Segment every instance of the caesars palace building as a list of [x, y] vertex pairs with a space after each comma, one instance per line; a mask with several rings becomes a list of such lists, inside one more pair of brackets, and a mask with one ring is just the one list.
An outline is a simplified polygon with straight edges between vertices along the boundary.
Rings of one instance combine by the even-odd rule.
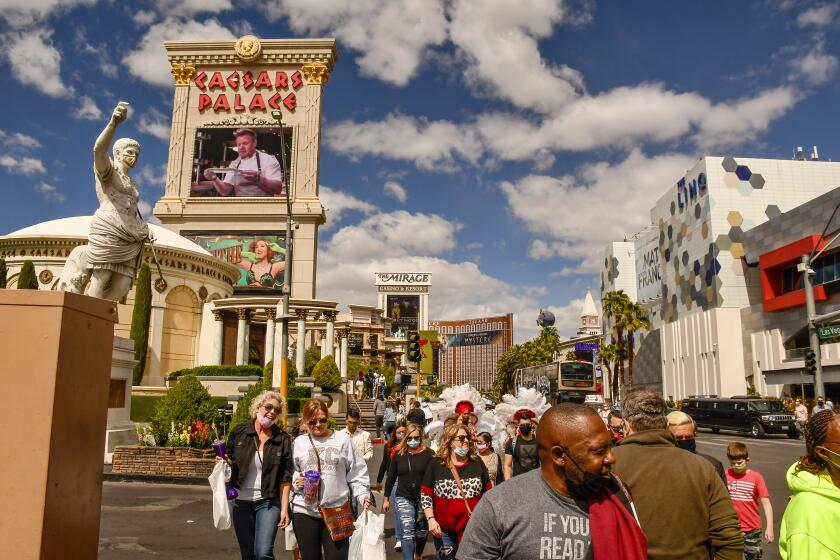
[[[620, 289], [648, 308], [653, 328], [638, 338], [634, 366], [636, 384], [654, 388], [673, 401], [694, 395], [717, 395], [726, 397], [745, 393], [750, 385], [765, 395], [813, 395], [813, 378], [803, 375], [803, 354], [808, 345], [804, 293], [796, 267], [803, 255], [823, 246], [819, 236], [831, 218], [825, 237], [830, 240], [840, 229], [840, 219], [832, 214], [840, 202], [840, 164], [819, 160], [815, 149], [810, 159], [777, 160], [734, 157], [703, 157], [657, 200], [650, 212], [650, 225], [628, 240], [610, 243], [604, 252], [601, 274], [601, 294]], [[813, 265], [817, 314], [840, 309], [840, 251], [833, 246]], [[840, 397], [840, 345], [835, 338], [822, 343], [823, 378], [828, 396]], [[612, 326], [605, 324], [604, 332], [608, 337]]]
[[[292, 245], [292, 259], [289, 327], [291, 347], [298, 371], [303, 371], [304, 346], [320, 344], [322, 356], [333, 354], [345, 375], [348, 356], [398, 364], [404, 349], [383, 307], [351, 305], [349, 315], [338, 317], [337, 302], [316, 300], [318, 229], [327, 219], [318, 192], [322, 97], [338, 55], [334, 39], [259, 39], [245, 36], [237, 41], [167, 41], [165, 45], [175, 86], [167, 172], [163, 196], [153, 207], [161, 226], [149, 226], [157, 240], [153, 247], [146, 246], [144, 259], [152, 270], [152, 300], [148, 356], [142, 384], [162, 387], [169, 372], [198, 365], [264, 363], [279, 355], [279, 328], [285, 252]], [[0, 256], [7, 261], [10, 288], [14, 288], [22, 262], [32, 260], [42, 289], [54, 289], [69, 251], [87, 240], [89, 217], [73, 217], [42, 223], [0, 237]], [[255, 170], [290, 187], [290, 217], [284, 193], [264, 191], [248, 179], [246, 170]], [[257, 155], [239, 159], [234, 131], [245, 128], [257, 141]], [[116, 336], [129, 337], [135, 289], [120, 306]], [[404, 288], [420, 301], [424, 318], [430, 279]], [[285, 239], [286, 219], [293, 219], [293, 243]], [[230, 192], [218, 188], [217, 178], [235, 186]], [[379, 291], [399, 294], [402, 287], [390, 281], [391, 287]], [[153, 249], [162, 269], [159, 276], [153, 257]]]

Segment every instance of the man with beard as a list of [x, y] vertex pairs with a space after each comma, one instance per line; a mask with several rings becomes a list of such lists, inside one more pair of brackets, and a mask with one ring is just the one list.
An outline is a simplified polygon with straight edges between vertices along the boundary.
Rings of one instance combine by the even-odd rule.
[[718, 560], [743, 560], [744, 543], [740, 530], [740, 523], [724, 484], [709, 461], [692, 453], [687, 453], [677, 447], [674, 435], [667, 429], [667, 404], [656, 392], [648, 390], [633, 390], [623, 399], [621, 407], [624, 425], [625, 437], [613, 451], [615, 458], [614, 470], [625, 482], [634, 496], [641, 526], [648, 538], [648, 557], [652, 560], [678, 559], [707, 560], [712, 557]]
[[476, 507], [457, 552], [458, 560], [484, 560], [504, 558], [510, 560], [555, 559], [565, 558], [588, 559], [643, 560], [646, 555], [646, 541], [635, 515], [632, 499], [620, 481], [610, 473], [614, 459], [611, 452], [611, 436], [598, 414], [587, 406], [564, 402], [548, 410], [542, 417], [537, 432], [540, 467], [498, 485], [484, 495]]

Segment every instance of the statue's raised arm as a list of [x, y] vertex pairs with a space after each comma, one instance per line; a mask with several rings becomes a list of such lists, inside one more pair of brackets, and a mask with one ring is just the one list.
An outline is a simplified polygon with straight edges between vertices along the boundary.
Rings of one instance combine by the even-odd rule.
[[118, 139], [113, 145], [113, 159], [109, 158], [108, 152], [117, 126], [127, 118], [128, 102], [120, 102], [115, 108], [109, 121], [94, 144], [94, 179], [99, 206], [91, 220], [87, 245], [73, 249], [59, 281], [59, 289], [81, 293], [89, 279], [87, 295], [115, 301], [121, 300], [131, 288], [143, 255], [143, 246], [149, 235], [149, 230], [138, 209], [139, 191], [136, 184], [129, 176], [129, 172], [137, 163], [141, 147], [137, 141], [129, 138]]
[[103, 177], [108, 175], [112, 169], [112, 163], [109, 157], [108, 152], [115, 132], [118, 125], [126, 119], [129, 105], [127, 102], [119, 102], [115, 108], [109, 121], [97, 139], [94, 146], [94, 164], [97, 175]]

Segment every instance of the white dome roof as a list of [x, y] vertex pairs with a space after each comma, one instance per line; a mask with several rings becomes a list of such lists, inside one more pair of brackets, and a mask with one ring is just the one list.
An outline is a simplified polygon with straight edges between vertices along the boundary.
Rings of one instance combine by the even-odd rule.
[[[78, 216], [48, 221], [29, 226], [9, 234], [4, 238], [60, 238], [87, 239], [89, 231], [91, 216]], [[156, 239], [155, 246], [172, 248], [208, 256], [212, 256], [207, 250], [182, 236], [160, 226], [148, 224], [151, 231]]]

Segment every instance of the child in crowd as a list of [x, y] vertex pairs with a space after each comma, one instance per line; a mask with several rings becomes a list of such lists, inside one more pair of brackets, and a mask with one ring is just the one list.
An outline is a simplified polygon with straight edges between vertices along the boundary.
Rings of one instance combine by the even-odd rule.
[[745, 560], [756, 560], [762, 558], [762, 525], [759, 515], [759, 501], [761, 504], [767, 525], [764, 536], [767, 543], [772, 543], [774, 539], [772, 506], [763, 476], [758, 472], [748, 468], [749, 456], [747, 448], [743, 443], [733, 442], [728, 445], [726, 453], [731, 467], [726, 470], [727, 486], [735, 509], [738, 515], [745, 544]]

